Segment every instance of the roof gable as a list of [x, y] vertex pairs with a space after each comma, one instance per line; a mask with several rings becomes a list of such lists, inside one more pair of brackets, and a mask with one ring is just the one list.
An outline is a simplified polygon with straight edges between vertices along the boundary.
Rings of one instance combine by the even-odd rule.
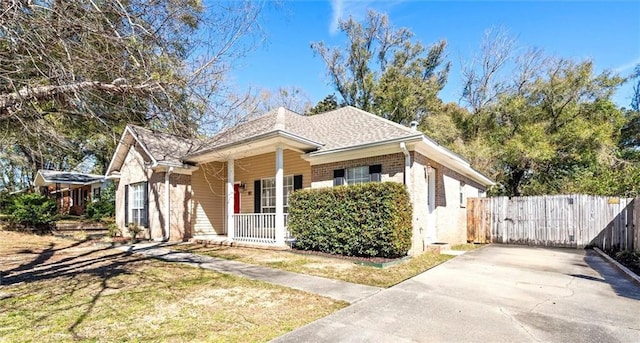
[[216, 135], [208, 141], [203, 149], [196, 151], [192, 155], [197, 155], [233, 144], [237, 144], [275, 132], [285, 132], [317, 144], [317, 151], [329, 151], [335, 149], [376, 143], [389, 140], [420, 136], [423, 134], [378, 116], [353, 107], [347, 106], [333, 111], [311, 116], [304, 116], [281, 107], [270, 111], [259, 117], [237, 125]]
[[126, 127], [117, 146], [106, 173], [108, 175], [120, 169], [130, 148], [135, 145], [139, 146], [149, 158], [152, 164], [157, 165], [177, 166], [179, 167], [183, 166], [182, 158], [202, 145], [197, 140], [184, 138], [130, 124]]

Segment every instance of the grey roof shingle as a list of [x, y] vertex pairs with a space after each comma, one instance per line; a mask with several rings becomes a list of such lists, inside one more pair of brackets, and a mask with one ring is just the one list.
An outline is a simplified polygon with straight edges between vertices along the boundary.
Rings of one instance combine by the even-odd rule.
[[207, 143], [205, 149], [207, 150], [221, 146], [238, 142], [254, 137], [273, 132], [282, 130], [319, 143], [317, 135], [315, 135], [310, 118], [296, 113], [287, 109], [282, 108], [278, 108], [270, 111], [259, 117], [237, 125], [212, 137]]
[[196, 154], [215, 149], [225, 145], [237, 143], [250, 138], [278, 131], [284, 131], [317, 143], [322, 146], [317, 151], [324, 151], [379, 142], [394, 139], [421, 135], [421, 133], [367, 112], [348, 106], [333, 111], [311, 116], [304, 116], [283, 108], [272, 110], [259, 117], [236, 126], [215, 136], [207, 141], [203, 149], [192, 152]]
[[182, 165], [182, 158], [192, 152], [197, 150], [202, 146], [198, 140], [179, 137], [166, 133], [156, 131], [130, 124], [129, 127], [152, 156], [151, 157], [157, 161], [169, 164]]
[[157, 161], [162, 161], [168, 163], [181, 164], [183, 159], [188, 156], [193, 156], [263, 135], [280, 131], [295, 135], [319, 145], [318, 152], [357, 146], [395, 139], [420, 136], [421, 133], [370, 113], [348, 106], [321, 114], [310, 116], [304, 116], [283, 108], [274, 109], [259, 117], [237, 125], [203, 142], [182, 138], [132, 125], [130, 127]]
[[324, 151], [379, 142], [389, 140], [422, 135], [421, 133], [373, 114], [361, 110], [350, 106], [349, 106], [309, 117], [314, 122], [314, 134], [322, 137], [322, 141], [326, 143], [319, 151]]

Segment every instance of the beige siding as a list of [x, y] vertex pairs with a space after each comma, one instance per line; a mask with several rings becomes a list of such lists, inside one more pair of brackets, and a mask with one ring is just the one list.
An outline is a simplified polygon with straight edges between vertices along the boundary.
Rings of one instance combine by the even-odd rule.
[[[244, 183], [246, 186], [244, 190], [240, 192], [241, 199], [240, 204], [240, 213], [254, 213], [254, 181], [264, 178], [275, 177], [275, 152], [245, 158], [235, 161], [234, 170], [234, 181]], [[301, 158], [301, 153], [291, 150], [284, 150], [283, 155], [283, 166], [284, 176], [295, 175], [303, 175], [303, 188], [307, 188], [311, 187], [311, 168], [308, 162]]]
[[[193, 229], [194, 235], [213, 234], [221, 235], [226, 233], [225, 225], [226, 207], [225, 197], [226, 191], [227, 163], [215, 162], [201, 165], [198, 171], [194, 172], [191, 179], [193, 194]], [[240, 213], [254, 213], [254, 181], [275, 176], [275, 152], [234, 160], [234, 182], [246, 184], [244, 190], [240, 189]], [[300, 153], [290, 150], [284, 150], [283, 155], [284, 175], [303, 175], [303, 188], [309, 188], [311, 184], [311, 169], [309, 163], [302, 159]]]
[[214, 234], [224, 235], [225, 194], [226, 164], [219, 161], [200, 165], [198, 170], [193, 173], [191, 179], [193, 195], [193, 235]]

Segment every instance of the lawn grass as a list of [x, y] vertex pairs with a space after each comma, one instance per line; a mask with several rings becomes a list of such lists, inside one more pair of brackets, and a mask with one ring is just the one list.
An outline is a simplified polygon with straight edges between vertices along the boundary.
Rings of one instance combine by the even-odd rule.
[[379, 268], [368, 266], [358, 265], [350, 261], [342, 259], [299, 254], [288, 251], [281, 251], [251, 248], [219, 246], [208, 246], [200, 244], [182, 244], [170, 247], [174, 249], [225, 259], [235, 260], [294, 272], [341, 280], [349, 282], [387, 288], [427, 270], [453, 257], [451, 256], [434, 254], [428, 252], [393, 266], [385, 268]]
[[108, 248], [101, 248], [81, 242], [49, 236], [40, 236], [0, 231], [0, 258], [2, 262], [3, 282], [0, 291], [0, 342], [28, 341], [51, 342], [82, 341], [160, 341], [173, 342], [196, 341], [267, 341], [344, 307], [346, 303], [275, 285], [172, 263], [158, 261]]
[[453, 245], [451, 248], [451, 250], [465, 251], [470, 251], [478, 249], [486, 245], [484, 244], [480, 244], [468, 243], [464, 243], [466, 244], [461, 244]]

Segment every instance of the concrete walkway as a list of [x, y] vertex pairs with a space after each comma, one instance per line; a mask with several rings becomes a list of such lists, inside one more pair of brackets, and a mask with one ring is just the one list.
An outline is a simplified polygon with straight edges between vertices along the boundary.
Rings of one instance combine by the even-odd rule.
[[417, 276], [278, 338], [275, 342], [635, 342], [640, 342], [640, 287], [625, 277], [594, 252], [574, 249], [551, 249], [511, 246], [491, 245], [455, 258]]
[[234, 261], [170, 250], [170, 245], [159, 243], [149, 243], [121, 246], [118, 249], [159, 259], [165, 261], [181, 263], [222, 273], [235, 275], [301, 290], [348, 302], [352, 304], [380, 292], [381, 288], [350, 283], [342, 281], [291, 272]]

